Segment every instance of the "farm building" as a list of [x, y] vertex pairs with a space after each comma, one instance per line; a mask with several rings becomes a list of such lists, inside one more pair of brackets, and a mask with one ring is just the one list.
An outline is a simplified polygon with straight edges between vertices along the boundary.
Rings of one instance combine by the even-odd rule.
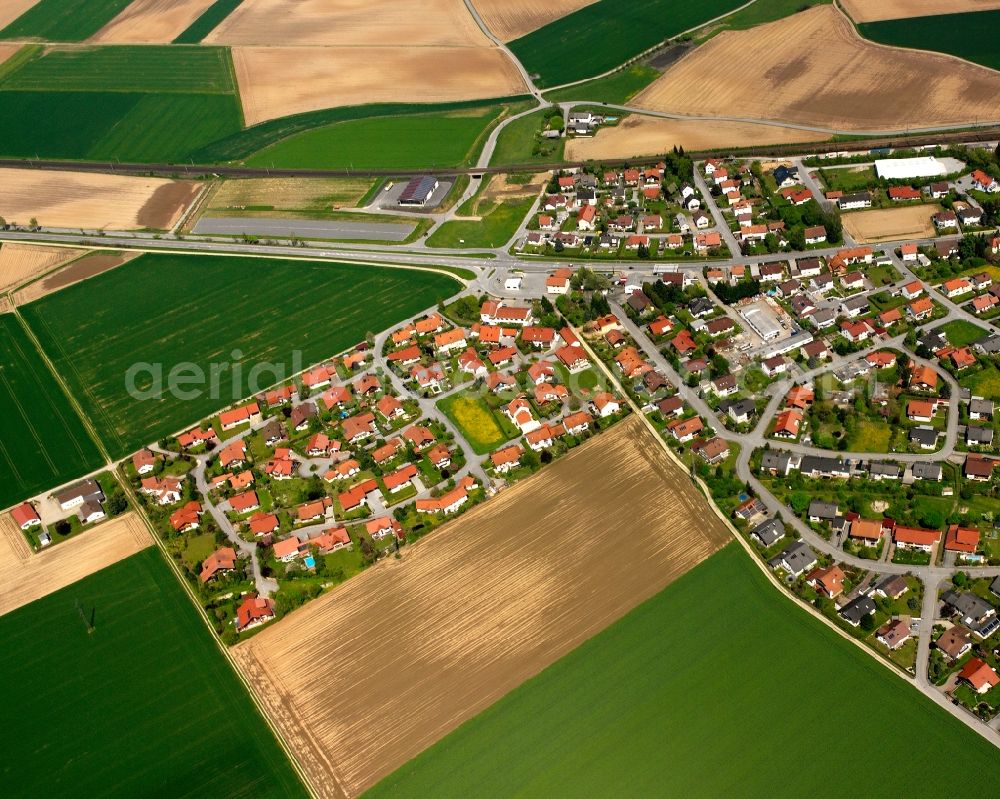
[[439, 185], [439, 181], [434, 176], [422, 176], [411, 179], [402, 192], [398, 200], [398, 204], [402, 206], [414, 206], [421, 207], [425, 205]]

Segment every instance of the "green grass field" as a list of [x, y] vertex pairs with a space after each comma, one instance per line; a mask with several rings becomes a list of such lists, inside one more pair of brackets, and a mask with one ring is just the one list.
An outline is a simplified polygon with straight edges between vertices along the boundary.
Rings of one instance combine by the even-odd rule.
[[102, 461], [97, 447], [14, 314], [2, 314], [0, 318], [0, 509], [47, 489], [68, 481], [101, 465]]
[[0, 32], [0, 39], [24, 38], [33, 37], [48, 41], [81, 41], [92, 36], [130, 4], [133, 0], [40, 0]]
[[[867, 797], [994, 795], [1000, 788], [1000, 752], [869, 657], [778, 594], [734, 543], [660, 593], [468, 722], [370, 790], [365, 797], [466, 797], [472, 785], [479, 797], [615, 796], [734, 797], [840, 796], [850, 785]], [[892, 780], [885, 779], [885, 763], [906, 763]], [[871, 742], [871, 749], [859, 752], [859, 741]]]
[[565, 139], [544, 139], [539, 136], [549, 118], [555, 114], [560, 115], [558, 108], [550, 106], [546, 107], [513, 121], [502, 129], [497, 139], [496, 145], [490, 161], [490, 165], [507, 165], [560, 162], [563, 158]]
[[938, 15], [865, 23], [857, 26], [861, 35], [871, 40], [887, 45], [936, 51], [954, 55], [990, 68], [1000, 70], [1000, 39], [994, 35], [988, 35], [987, 31], [1000, 31], [1000, 10]]
[[465, 247], [495, 248], [505, 245], [515, 233], [534, 204], [534, 198], [503, 202], [494, 206], [479, 220], [458, 220], [446, 222], [433, 231], [427, 241], [427, 246], [452, 248]]
[[959, 382], [962, 387], [969, 388], [973, 394], [987, 399], [1000, 400], [1000, 370], [993, 366], [989, 366], [974, 373], [961, 378]]
[[246, 160], [249, 165], [294, 168], [368, 168], [407, 169], [462, 166], [472, 162], [483, 134], [503, 111], [500, 105], [444, 113], [363, 119], [342, 122], [297, 134], [269, 146]]
[[539, 76], [535, 83], [541, 87], [554, 86], [598, 75], [614, 68], [663, 40], [677, 35], [742, 5], [741, 0], [703, 0], [697, 4], [679, 0], [651, 0], [647, 2], [622, 4], [613, 0], [600, 0], [509, 43], [511, 50], [531, 74]]
[[479, 455], [484, 455], [492, 451], [505, 442], [507, 438], [486, 402], [481, 398], [460, 393], [456, 393], [438, 402], [438, 407], [461, 431], [472, 447], [474, 452]]
[[655, 80], [661, 74], [658, 70], [643, 64], [635, 64], [611, 75], [583, 83], [575, 86], [546, 93], [545, 99], [554, 103], [576, 100], [605, 103], [622, 104]]
[[18, 157], [47, 157], [77, 159], [174, 162], [188, 160], [190, 152], [241, 130], [243, 121], [229, 54], [225, 48], [164, 47], [159, 46], [115, 47], [56, 51], [19, 60], [16, 68], [3, 72], [0, 78], [0, 154]]
[[187, 43], [191, 44], [198, 43], [214, 29], [240, 5], [243, 0], [215, 0], [191, 25], [173, 40], [175, 44]]
[[[177, 430], [252, 392], [248, 376], [252, 365], [268, 362], [280, 364], [291, 375], [295, 352], [301, 352], [301, 370], [362, 340], [366, 332], [382, 330], [454, 293], [459, 286], [449, 277], [436, 273], [333, 263], [199, 255], [148, 254], [116, 269], [46, 297], [23, 308], [24, 315], [92, 421], [111, 454], [119, 457]], [[126, 391], [126, 372], [135, 363], [161, 364], [165, 387], [170, 370], [179, 363], [193, 363], [207, 372], [210, 363], [243, 363], [243, 379], [236, 379], [229, 368], [220, 373], [215, 399], [208, 393], [185, 401], [167, 393], [163, 400], [135, 399]], [[271, 370], [260, 376], [261, 388], [278, 380]], [[153, 380], [146, 370], [136, 384], [147, 389]], [[243, 355], [230, 355], [237, 348]]]
[[987, 334], [986, 330], [966, 320], [959, 319], [947, 323], [941, 326], [942, 331], [950, 344], [955, 347], [960, 347], [968, 345], [982, 338]]
[[[0, 696], [6, 716], [0, 735], [4, 751], [3, 781], [5, 796], [96, 796], [119, 797], [152, 796], [295, 797], [307, 795], [284, 753], [156, 548], [151, 548], [0, 618], [5, 655], [0, 666]], [[93, 632], [88, 633], [85, 620], [92, 620]]]

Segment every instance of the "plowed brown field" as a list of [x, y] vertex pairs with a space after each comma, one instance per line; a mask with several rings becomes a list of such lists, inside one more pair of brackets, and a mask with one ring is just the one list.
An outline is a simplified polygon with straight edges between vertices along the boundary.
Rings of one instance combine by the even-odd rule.
[[146, 526], [135, 513], [131, 512], [102, 524], [50, 549], [34, 554], [9, 514], [0, 517], [0, 616], [64, 587], [151, 545], [153, 541]]
[[0, 28], [4, 28], [14, 21], [30, 8], [37, 4], [38, 0], [0, 0]]
[[24, 305], [56, 291], [113, 269], [139, 256], [140, 252], [122, 252], [94, 251], [40, 280], [34, 282], [12, 295], [16, 305]]
[[598, 0], [552, 0], [544, 3], [534, 2], [530, 0], [474, 0], [474, 4], [482, 19], [491, 32], [502, 41], [508, 42], [542, 27], [547, 24], [593, 3]]
[[525, 90], [519, 72], [502, 51], [493, 47], [442, 46], [422, 47], [234, 47], [233, 56], [246, 123], [250, 125], [273, 118], [324, 108], [386, 102], [429, 103], [515, 95]]
[[67, 262], [84, 254], [87, 250], [16, 243], [12, 242], [0, 245], [0, 292], [6, 292], [30, 280], [46, 273]]
[[167, 229], [173, 224], [202, 185], [194, 181], [175, 181], [166, 179], [57, 171], [15, 169], [0, 169], [0, 215], [10, 222], [25, 224], [33, 217], [44, 227], [131, 229], [138, 228]]
[[404, 551], [401, 561], [385, 560], [232, 650], [235, 657], [323, 797], [354, 796], [661, 589], [729, 541], [728, 531], [682, 471], [668, 461], [639, 418], [630, 418], [525, 482], [506, 491]]
[[1000, 116], [996, 103], [1000, 93], [1000, 74], [945, 55], [880, 46], [859, 38], [847, 16], [829, 5], [822, 5], [775, 22], [744, 31], [726, 31], [691, 52], [638, 95], [631, 103], [640, 107], [683, 114], [788, 121], [836, 130], [896, 131], [911, 128], [982, 122], [988, 115]]
[[90, 39], [95, 42], [123, 44], [171, 43], [173, 39], [190, 26], [214, 0], [134, 0]]
[[984, 11], [1000, 8], [1000, 0], [842, 0], [842, 5], [847, 13], [857, 22], [865, 22], [966, 12]]
[[930, 238], [934, 236], [935, 229], [931, 219], [932, 215], [941, 210], [941, 206], [922, 204], [902, 208], [880, 209], [842, 214], [843, 229], [858, 243], [870, 243], [908, 238]]
[[675, 145], [691, 150], [821, 141], [831, 138], [827, 134], [785, 127], [747, 123], [690, 121], [650, 117], [632, 114], [616, 126], [599, 129], [595, 136], [569, 139], [565, 147], [565, 157], [569, 160], [581, 160], [609, 158], [626, 158], [664, 153], [671, 150]]

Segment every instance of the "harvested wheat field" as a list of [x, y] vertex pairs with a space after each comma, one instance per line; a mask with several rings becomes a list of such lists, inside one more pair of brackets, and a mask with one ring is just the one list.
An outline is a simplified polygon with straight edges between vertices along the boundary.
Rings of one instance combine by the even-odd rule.
[[822, 5], [775, 22], [744, 31], [726, 31], [691, 52], [632, 100], [634, 106], [689, 115], [713, 115], [795, 122], [836, 130], [889, 131], [975, 122], [991, 112], [999, 116], [1000, 74], [945, 55], [880, 46], [859, 38], [847, 17], [830, 5]]
[[40, 280], [35, 281], [13, 295], [14, 303], [19, 306], [27, 304], [69, 286], [111, 270], [139, 256], [141, 252], [93, 251]]
[[135, 0], [89, 39], [94, 42], [121, 44], [168, 44], [191, 25], [215, 0]]
[[509, 42], [593, 3], [598, 0], [553, 0], [547, 3], [531, 2], [531, 0], [474, 0], [474, 5], [489, 30], [501, 41]]
[[650, 117], [632, 114], [616, 126], [600, 128], [595, 136], [568, 139], [565, 146], [565, 157], [569, 160], [597, 160], [605, 158], [627, 158], [652, 155], [668, 152], [676, 145], [689, 150], [697, 150], [822, 141], [830, 138], [828, 134], [785, 127], [748, 123], [678, 120]]
[[7, 292], [22, 284], [40, 276], [84, 254], [86, 250], [70, 248], [16, 243], [11, 242], [0, 244], [0, 292]]
[[[299, 46], [330, 45], [368, 47], [375, 43], [385, 46], [491, 46], [465, 7], [463, 0], [429, 0], [419, 3], [400, 3], [393, 0], [245, 0], [203, 40], [205, 44]], [[385, 52], [382, 57], [391, 61], [392, 52]]]
[[49, 549], [34, 554], [9, 513], [0, 517], [0, 616], [68, 585], [152, 545], [153, 541], [147, 528], [133, 511], [95, 527]]
[[728, 541], [729, 533], [682, 471], [668, 461], [639, 419], [630, 418], [532, 478], [506, 491], [407, 549], [400, 561], [384, 561], [231, 650], [322, 797], [354, 796], [661, 589]]
[[4, 28], [14, 21], [24, 13], [38, 3], [40, 0], [0, 0], [0, 28]]
[[27, 223], [33, 216], [43, 227], [88, 228], [123, 230], [140, 228], [167, 229], [173, 225], [202, 186], [195, 181], [176, 181], [167, 179], [56, 171], [11, 169], [0, 169], [0, 215], [10, 222]]
[[431, 47], [334, 47], [305, 49], [292, 47], [235, 47], [233, 55], [246, 124], [251, 125], [270, 119], [323, 108], [385, 102], [432, 103], [514, 95], [525, 89], [515, 65], [497, 48], [435, 46]]
[[484, 177], [489, 183], [479, 196], [479, 203], [495, 203], [537, 196], [548, 181], [548, 173], [537, 173], [532, 175], [530, 180], [526, 183], [510, 182], [508, 174], [500, 174]]
[[922, 204], [901, 208], [882, 209], [847, 213], [842, 215], [843, 229], [858, 243], [870, 243], [908, 238], [932, 238], [936, 233], [931, 219], [932, 215], [941, 210], [940, 206]]
[[842, 0], [842, 6], [855, 22], [866, 22], [905, 18], [1000, 9], [1000, 0]]

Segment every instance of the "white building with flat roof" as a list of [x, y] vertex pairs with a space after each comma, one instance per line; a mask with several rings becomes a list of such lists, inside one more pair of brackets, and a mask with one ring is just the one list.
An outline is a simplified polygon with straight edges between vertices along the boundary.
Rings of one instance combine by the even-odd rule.
[[950, 165], [932, 156], [926, 157], [900, 158], [896, 159], [880, 159], [875, 161], [875, 169], [879, 178], [892, 179], [925, 178], [943, 176], [954, 170], [948, 169]]

